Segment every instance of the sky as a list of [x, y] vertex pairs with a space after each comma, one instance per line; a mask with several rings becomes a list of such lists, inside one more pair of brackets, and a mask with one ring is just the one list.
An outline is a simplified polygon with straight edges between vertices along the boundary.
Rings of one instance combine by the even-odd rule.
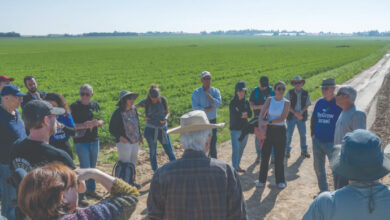
[[77, 34], [91, 32], [111, 32], [115, 31], [128, 32], [166, 31], [196, 33], [203, 31], [254, 29], [263, 30], [303, 30], [307, 32], [325, 32], [348, 33], [371, 30], [390, 31], [390, 0], [255, 0], [142, 0], [136, 1], [128, 0], [0, 0], [0, 32], [6, 32], [15, 31], [23, 35], [70, 34]]

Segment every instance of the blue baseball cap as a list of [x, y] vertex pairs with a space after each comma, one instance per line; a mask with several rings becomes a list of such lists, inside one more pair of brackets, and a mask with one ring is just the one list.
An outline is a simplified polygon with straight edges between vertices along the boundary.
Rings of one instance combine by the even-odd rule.
[[15, 85], [8, 85], [2, 88], [1, 92], [0, 96], [5, 96], [10, 95], [22, 97], [26, 95], [27, 94], [22, 93], [19, 88]]

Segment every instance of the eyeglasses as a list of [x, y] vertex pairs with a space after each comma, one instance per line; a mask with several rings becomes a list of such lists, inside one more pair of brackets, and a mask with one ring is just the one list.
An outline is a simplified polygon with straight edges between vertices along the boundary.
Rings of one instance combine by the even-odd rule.
[[81, 91], [80, 96], [88, 96], [88, 97], [92, 95], [90, 93], [86, 93], [82, 92]]
[[211, 80], [211, 77], [206, 77], [204, 78], [203, 79], [203, 80], [207, 80], [207, 81]]
[[299, 81], [297, 82], [293, 82], [290, 84], [295, 85], [299, 85], [303, 83], [304, 82]]
[[285, 91], [286, 88], [284, 87], [279, 87], [275, 89], [278, 91]]

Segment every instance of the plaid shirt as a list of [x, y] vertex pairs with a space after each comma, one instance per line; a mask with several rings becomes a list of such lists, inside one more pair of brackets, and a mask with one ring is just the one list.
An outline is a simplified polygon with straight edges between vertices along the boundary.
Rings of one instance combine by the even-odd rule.
[[152, 220], [158, 219], [181, 220], [190, 220], [194, 219], [205, 220], [235, 220], [248, 219], [246, 212], [246, 204], [243, 195], [240, 181], [238, 175], [231, 166], [224, 162], [214, 159], [210, 159], [202, 151], [186, 150], [181, 159], [170, 162], [157, 170], [153, 177], [151, 184], [147, 204], [148, 212], [148, 218]]

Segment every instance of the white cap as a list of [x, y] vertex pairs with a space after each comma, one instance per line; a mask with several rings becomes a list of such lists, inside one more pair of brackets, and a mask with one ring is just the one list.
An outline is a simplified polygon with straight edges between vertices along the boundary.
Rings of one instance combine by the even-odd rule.
[[210, 76], [211, 78], [211, 76], [210, 72], [206, 71], [203, 71], [201, 75], [201, 79], [202, 79], [207, 76]]

